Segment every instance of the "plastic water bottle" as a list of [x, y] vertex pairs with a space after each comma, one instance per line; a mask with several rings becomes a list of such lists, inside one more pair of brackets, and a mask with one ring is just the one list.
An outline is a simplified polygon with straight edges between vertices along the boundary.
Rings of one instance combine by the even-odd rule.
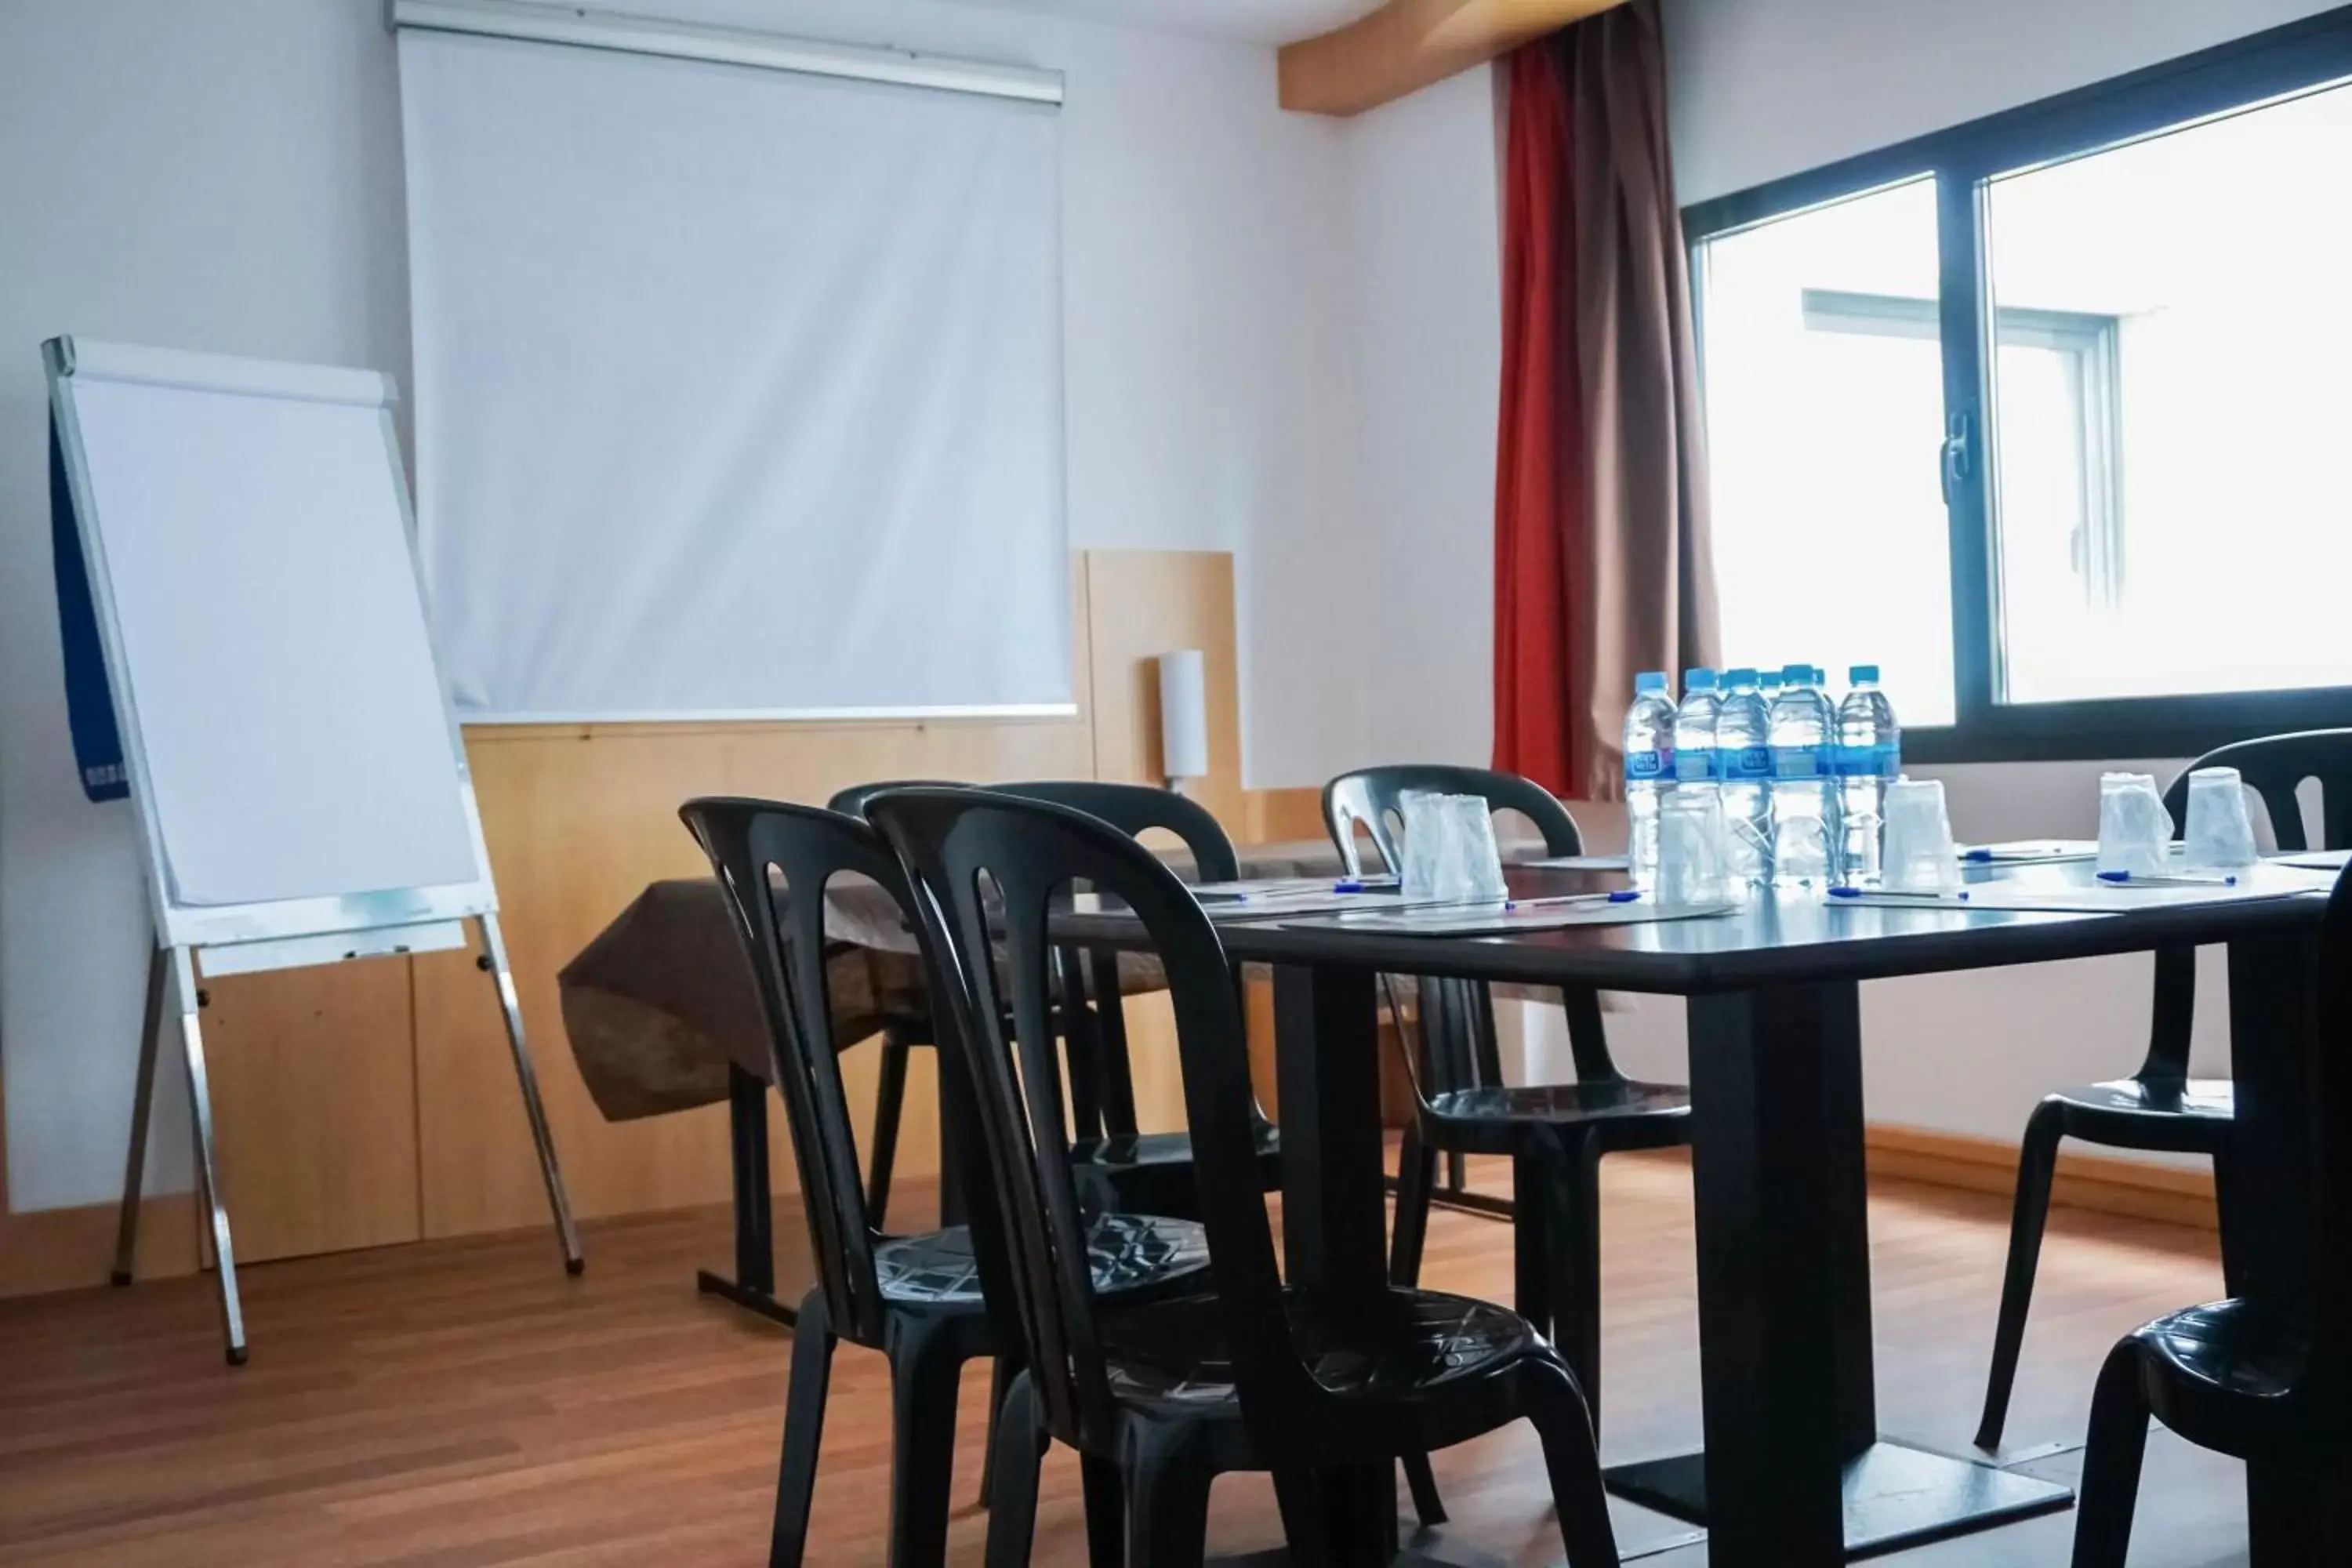
[[1768, 710], [1760, 693], [1758, 672], [1749, 667], [1726, 670], [1715, 735], [1719, 787], [1729, 839], [1729, 871], [1736, 889], [1755, 890], [1769, 886], [1773, 876], [1773, 827], [1769, 789], [1773, 771]]
[[1771, 704], [1777, 700], [1784, 686], [1784, 674], [1781, 669], [1762, 670], [1759, 680], [1759, 691], [1769, 711]]
[[1820, 675], [1811, 666], [1793, 664], [1782, 670], [1782, 691], [1771, 705], [1769, 734], [1773, 763], [1771, 792], [1774, 850], [1774, 886], [1782, 889], [1826, 889], [1835, 874], [1840, 847], [1833, 714], [1826, 697], [1819, 689]]
[[1878, 880], [1882, 870], [1884, 805], [1887, 786], [1901, 774], [1900, 730], [1889, 700], [1878, 687], [1879, 668], [1874, 665], [1855, 665], [1850, 670], [1851, 689], [1838, 709], [1837, 735], [1843, 847], [1840, 868], [1841, 884], [1856, 887]]
[[1623, 734], [1628, 826], [1629, 875], [1634, 888], [1646, 890], [1655, 886], [1659, 865], [1661, 798], [1674, 784], [1675, 769], [1674, 742], [1675, 712], [1665, 673], [1653, 671], [1636, 675], [1634, 699], [1626, 717]]
[[1685, 671], [1683, 700], [1676, 712], [1674, 726], [1675, 773], [1676, 792], [1689, 790], [1716, 791], [1720, 781], [1717, 757], [1717, 728], [1720, 707], [1717, 671], [1697, 668]]

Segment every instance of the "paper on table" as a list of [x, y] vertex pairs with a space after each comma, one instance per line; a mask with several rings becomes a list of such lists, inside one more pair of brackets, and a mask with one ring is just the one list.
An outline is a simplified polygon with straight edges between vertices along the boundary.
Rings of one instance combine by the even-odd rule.
[[1399, 880], [1392, 875], [1372, 874], [1355, 877], [1314, 877], [1274, 878], [1200, 883], [1191, 886], [1195, 898], [1247, 900], [1261, 898], [1336, 893], [1347, 887], [1363, 890], [1390, 890], [1397, 888]]
[[2345, 868], [2348, 858], [2352, 858], [2352, 850], [2336, 850], [2302, 853], [2277, 858], [2270, 863], [2299, 869], [2326, 870], [2340, 870]]
[[1908, 894], [1865, 891], [1829, 899], [1829, 905], [1884, 908], [1943, 908], [1964, 911], [2120, 913], [2154, 908], [2194, 907], [2288, 898], [2321, 889], [2306, 885], [2268, 883], [2230, 885], [2168, 881], [2038, 889], [1979, 883], [1949, 894]]
[[1717, 916], [1732, 912], [1738, 907], [1729, 902], [1668, 906], [1642, 902], [1595, 901], [1568, 903], [1427, 907], [1343, 913], [1282, 922], [1286, 925], [1367, 931], [1391, 935], [1464, 936], [1591, 926], [1624, 925]]
[[1211, 900], [1201, 906], [1213, 921], [1260, 921], [1282, 915], [1323, 913], [1359, 910], [1402, 909], [1413, 903], [1429, 904], [1433, 900], [1410, 900], [1397, 891], [1335, 892], [1328, 880], [1313, 889], [1280, 894], [1254, 895], [1245, 899]]

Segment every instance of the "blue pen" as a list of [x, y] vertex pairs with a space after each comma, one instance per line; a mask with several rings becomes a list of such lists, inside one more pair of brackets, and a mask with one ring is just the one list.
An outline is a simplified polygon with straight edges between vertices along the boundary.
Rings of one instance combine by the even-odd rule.
[[1354, 878], [1343, 878], [1334, 882], [1332, 890], [1336, 894], [1359, 893], [1367, 891], [1367, 886], [1363, 880]]
[[1914, 892], [1883, 889], [1869, 889], [1841, 886], [1831, 888], [1828, 891], [1832, 899], [1858, 900], [1866, 896], [1887, 899], [1906, 899], [1933, 901], [1949, 900], [1966, 902], [1970, 895], [1965, 889], [1949, 892]]
[[2128, 869], [2095, 872], [2097, 878], [2111, 884], [2122, 885], [2137, 879], [2144, 884], [2219, 885], [2231, 888], [2238, 884], [2239, 878], [2234, 874], [2227, 874], [2215, 882], [2212, 879], [2148, 875], [2135, 879]]

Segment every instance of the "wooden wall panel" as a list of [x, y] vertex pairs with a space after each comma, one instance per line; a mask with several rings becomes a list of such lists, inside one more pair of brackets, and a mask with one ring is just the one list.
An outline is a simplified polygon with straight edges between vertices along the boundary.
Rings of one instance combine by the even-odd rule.
[[1094, 769], [1098, 779], [1162, 783], [1156, 657], [1166, 652], [1196, 647], [1204, 651], [1211, 775], [1185, 786], [1238, 838], [1246, 837], [1247, 819], [1242, 779], [1233, 557], [1225, 552], [1116, 551], [1086, 553], [1089, 599], [1097, 608], [1093, 632]]
[[[252, 1262], [417, 1239], [419, 1226], [416, 1110], [409, 960], [381, 957], [320, 968], [205, 979], [202, 1019], [215, 1120], [219, 1176], [239, 1260]], [[175, 1024], [166, 1017], [163, 1072], [179, 1072]]]
[[[604, 1121], [578, 1077], [561, 1027], [555, 973], [652, 879], [708, 874], [707, 863], [675, 816], [679, 803], [698, 794], [746, 794], [818, 802], [846, 784], [895, 775], [987, 779], [1085, 774], [1091, 762], [1082, 721], [914, 725], [599, 726], [584, 731], [472, 730], [467, 740], [527, 1026], [575, 1208], [583, 1217], [723, 1200], [729, 1191], [724, 1108], [615, 1124]], [[425, 1231], [442, 1236], [536, 1223], [546, 1212], [497, 1015], [481, 973], [455, 954], [417, 958], [417, 1050]], [[928, 1096], [912, 1092], [902, 1141], [910, 1174], [929, 1168], [931, 1110]], [[854, 1053], [851, 1081], [869, 1104], [875, 1052]], [[774, 1171], [780, 1184], [791, 1184], [787, 1146], [778, 1142]]]
[[[561, 1028], [555, 973], [652, 879], [708, 874], [707, 863], [675, 816], [679, 803], [697, 794], [730, 793], [820, 802], [844, 785], [889, 776], [969, 779], [1093, 776], [1089, 587], [1082, 561], [1074, 564], [1074, 683], [1080, 710], [1074, 720], [925, 723], [637, 725], [469, 728], [467, 739], [527, 1026], [574, 1208], [583, 1217], [724, 1201], [730, 1189], [724, 1107], [622, 1123], [605, 1122], [585, 1091]], [[440, 1236], [544, 1223], [546, 1207], [499, 1026], [482, 974], [456, 954], [416, 959], [420, 1152], [425, 1233]], [[902, 1125], [898, 1168], [912, 1176], [936, 1170], [936, 1099], [928, 1052], [918, 1052]], [[851, 1051], [845, 1066], [858, 1126], [869, 1126], [878, 1053], [869, 1046]], [[796, 1186], [786, 1134], [772, 1106], [772, 1178], [780, 1192]]]

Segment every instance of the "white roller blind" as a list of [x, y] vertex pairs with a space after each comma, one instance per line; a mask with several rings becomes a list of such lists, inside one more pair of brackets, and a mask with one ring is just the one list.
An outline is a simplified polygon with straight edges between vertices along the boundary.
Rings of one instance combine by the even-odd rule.
[[1056, 115], [1051, 107], [967, 94], [557, 45], [405, 31], [400, 37], [414, 324], [419, 531], [436, 647], [465, 717], [505, 720], [1014, 710], [1069, 703], [1069, 584], [1065, 516]]

